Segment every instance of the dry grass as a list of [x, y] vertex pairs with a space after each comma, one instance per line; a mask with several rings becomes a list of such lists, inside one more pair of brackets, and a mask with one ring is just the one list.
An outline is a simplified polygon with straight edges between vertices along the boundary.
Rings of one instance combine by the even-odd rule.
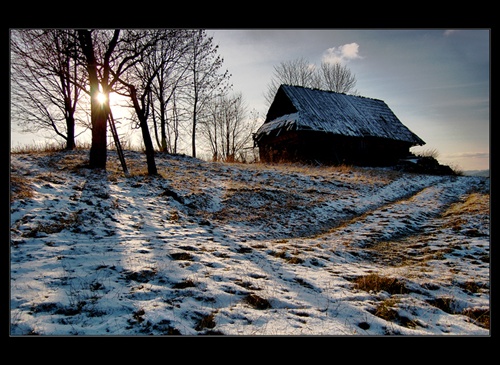
[[448, 220], [447, 221], [443, 228], [447, 227], [452, 229], [457, 232], [461, 230], [468, 222], [465, 217], [469, 214], [472, 215], [479, 215], [489, 216], [490, 212], [490, 198], [488, 194], [480, 193], [471, 193], [464, 201], [453, 204], [441, 215]]
[[439, 153], [437, 149], [426, 149], [414, 154], [419, 157], [438, 159]]
[[490, 311], [489, 309], [479, 308], [467, 308], [461, 313], [464, 315], [470, 318], [479, 325], [484, 328], [489, 329], [490, 327]]
[[378, 303], [375, 309], [372, 313], [376, 316], [385, 320], [396, 323], [402, 326], [409, 328], [415, 328], [418, 324], [417, 322], [405, 316], [400, 315], [397, 309], [397, 307], [400, 299], [394, 298], [389, 298]]
[[215, 317], [216, 312], [212, 312], [212, 313], [202, 317], [199, 322], [195, 328], [198, 332], [206, 328], [211, 329], [215, 327], [216, 326]]
[[373, 310], [373, 314], [380, 318], [384, 319], [388, 321], [395, 321], [397, 318], [397, 313], [395, 309], [394, 308], [400, 300], [396, 298], [389, 298], [387, 299], [382, 301], [378, 303], [374, 311]]
[[23, 235], [26, 237], [37, 237], [40, 233], [51, 234], [60, 232], [65, 229], [69, 229], [72, 227], [79, 226], [82, 222], [79, 211], [68, 214], [61, 213], [60, 217], [56, 220], [52, 222], [48, 223], [40, 223], [35, 227]]
[[10, 151], [13, 154], [33, 154], [37, 153], [58, 152], [64, 150], [64, 144], [60, 144], [45, 142], [47, 143], [35, 143], [28, 145], [24, 145], [20, 146], [12, 147]]
[[375, 273], [374, 273], [363, 276], [354, 279], [354, 288], [369, 292], [376, 292], [385, 291], [391, 294], [402, 294], [410, 292], [406, 287], [404, 282], [402, 282], [396, 278], [385, 277]]
[[[11, 147], [10, 153], [17, 154], [25, 154], [25, 153], [29, 154], [40, 153], [49, 153], [58, 152], [66, 150], [65, 146], [66, 147], [65, 143], [59, 142], [59, 143], [47, 141], [45, 142], [33, 142], [32, 144], [20, 145], [15, 147]], [[90, 143], [83, 143], [76, 146], [75, 150], [90, 150]]]
[[490, 206], [489, 208], [490, 199], [488, 194], [477, 193], [473, 193], [468, 196], [466, 200], [452, 205], [443, 215], [445, 217], [456, 215], [463, 215], [464, 213], [473, 214], [479, 214], [477, 213], [488, 215], [490, 214]]
[[249, 294], [243, 298], [243, 301], [249, 305], [254, 309], [263, 310], [271, 308], [271, 306], [270, 302], [266, 299], [254, 294]]
[[278, 172], [288, 174], [299, 174], [308, 176], [317, 179], [323, 179], [323, 181], [336, 181], [348, 183], [376, 185], [386, 184], [392, 181], [402, 174], [398, 171], [363, 168], [350, 165], [323, 165], [317, 166], [305, 164], [287, 162], [276, 164], [268, 164], [259, 162], [250, 164], [237, 164], [240, 168], [260, 172]]
[[24, 199], [28, 199], [33, 197], [33, 190], [30, 185], [29, 180], [25, 176], [21, 176], [17, 174], [11, 174], [10, 179], [10, 192], [11, 190], [10, 201], [12, 202], [18, 200]]

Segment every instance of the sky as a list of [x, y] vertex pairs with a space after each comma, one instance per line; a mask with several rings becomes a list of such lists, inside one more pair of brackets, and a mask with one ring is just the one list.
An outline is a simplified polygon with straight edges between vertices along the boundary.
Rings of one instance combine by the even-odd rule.
[[383, 100], [406, 126], [426, 142], [424, 146], [411, 150], [415, 152], [435, 151], [440, 162], [462, 170], [480, 170], [489, 168], [490, 88], [490, 29], [460, 29], [456, 30], [436, 29], [220, 29], [208, 29], [208, 33], [219, 46], [219, 53], [224, 59], [224, 66], [232, 75], [231, 79], [234, 92], [241, 92], [249, 108], [257, 111], [263, 119], [267, 111], [267, 105], [264, 97], [276, 66], [282, 62], [303, 58], [318, 67], [322, 61], [337, 61], [347, 66], [357, 79], [356, 89], [359, 95]]
[[[339, 61], [349, 68], [357, 80], [356, 89], [359, 95], [383, 100], [406, 126], [426, 142], [424, 146], [412, 149], [413, 152], [435, 151], [439, 161], [459, 170], [481, 170], [489, 168], [490, 102], [490, 29], [484, 29], [325, 29], [206, 29], [208, 33], [219, 47], [219, 53], [224, 59], [223, 67], [230, 72], [234, 92], [241, 92], [249, 110], [255, 110], [264, 121], [268, 106], [264, 97], [276, 66], [282, 62], [302, 58], [317, 66], [323, 61]], [[11, 127], [11, 146], [34, 143], [38, 136], [21, 134]]]

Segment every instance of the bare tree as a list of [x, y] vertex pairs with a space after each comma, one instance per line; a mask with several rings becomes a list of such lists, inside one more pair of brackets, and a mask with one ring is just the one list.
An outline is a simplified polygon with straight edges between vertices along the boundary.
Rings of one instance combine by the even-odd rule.
[[212, 102], [209, 107], [209, 111], [204, 119], [200, 124], [202, 125], [202, 133], [205, 137], [210, 147], [213, 161], [218, 161], [220, 157], [219, 148], [219, 129], [221, 128], [220, 123], [222, 111], [220, 97]]
[[355, 77], [346, 66], [339, 63], [334, 64], [323, 62], [320, 69], [303, 58], [300, 58], [295, 60], [282, 62], [277, 66], [275, 66], [273, 76], [268, 85], [267, 91], [264, 96], [268, 106], [272, 103], [280, 85], [283, 84], [313, 88], [345, 93], [352, 93], [356, 83]]
[[[154, 127], [156, 140], [160, 151], [175, 154], [178, 150], [178, 146], [181, 135], [181, 123], [183, 111], [184, 109], [178, 105], [178, 98], [177, 96], [178, 92], [177, 87], [168, 97], [165, 102], [168, 107], [165, 107], [165, 115], [164, 120], [161, 120], [161, 143], [159, 138], [157, 125], [155, 117], [153, 116]], [[155, 110], [153, 107], [153, 113]]]
[[222, 66], [223, 59], [217, 55], [218, 47], [213, 45], [213, 37], [207, 37], [205, 30], [199, 29], [193, 35], [191, 41], [191, 62], [190, 67], [192, 79], [192, 89], [189, 96], [192, 113], [191, 144], [192, 146], [192, 156], [196, 158], [196, 137], [197, 125], [199, 116], [204, 110], [210, 100], [219, 93], [222, 93], [227, 86], [225, 82], [229, 79], [230, 75], [226, 70], [222, 75], [219, 71]]
[[[115, 29], [116, 30], [79, 29], [77, 31], [79, 44], [89, 79], [91, 106], [92, 136], [92, 143], [90, 153], [90, 168], [105, 168], [107, 156], [107, 121], [110, 109], [109, 96], [111, 92], [121, 93], [120, 88], [124, 86], [120, 81], [123, 75], [142, 61], [145, 54], [156, 45], [157, 39], [151, 37], [151, 31], [130, 29], [125, 30]], [[105, 98], [104, 103], [98, 101], [98, 93], [104, 94]], [[127, 83], [127, 93], [131, 90]]]
[[139, 121], [139, 126], [141, 130], [145, 149], [148, 171], [149, 176], [158, 174], [154, 156], [155, 152], [148, 124], [148, 118], [153, 108], [152, 97], [152, 92], [153, 84], [164, 69], [165, 64], [168, 58], [162, 57], [158, 58], [157, 50], [158, 46], [170, 39], [174, 39], [179, 36], [176, 30], [162, 29], [154, 29], [150, 30], [144, 30], [128, 31], [132, 34], [136, 32], [138, 34], [129, 38], [135, 39], [130, 54], [141, 54], [141, 62], [136, 64], [128, 70], [124, 76], [119, 78], [120, 83], [126, 87]]
[[321, 81], [316, 71], [316, 67], [304, 58], [299, 58], [294, 60], [281, 62], [280, 64], [274, 67], [274, 72], [266, 93], [265, 98], [269, 105], [272, 103], [277, 90], [281, 84], [300, 86], [315, 88], [321, 87]]
[[339, 62], [333, 63], [322, 62], [321, 67], [321, 72], [323, 84], [323, 89], [340, 93], [352, 93], [355, 87], [356, 83], [356, 79], [347, 66], [343, 65]]
[[25, 131], [51, 130], [66, 141], [66, 149], [73, 149], [75, 145], [75, 129], [77, 118], [77, 105], [80, 98], [80, 89], [77, 85], [81, 83], [83, 75], [73, 56], [72, 35], [73, 31], [54, 29], [23, 29], [11, 31], [11, 86], [12, 120], [17, 121], [23, 126]]
[[210, 105], [210, 112], [203, 120], [201, 130], [209, 144], [212, 152], [212, 159], [215, 161], [233, 162], [237, 160], [243, 149], [249, 145], [252, 140], [253, 125], [248, 122], [247, 117], [247, 110], [241, 92], [231, 96], [226, 94], [213, 99]]
[[170, 30], [170, 35], [160, 41], [155, 51], [147, 62], [151, 63], [153, 67], [157, 66], [159, 68], [158, 73], [151, 86], [150, 97], [154, 134], [159, 150], [164, 152], [175, 153], [177, 149], [177, 143], [179, 136], [179, 125], [178, 110], [176, 100], [176, 93], [182, 88], [186, 88], [189, 82], [188, 75], [188, 68], [190, 64], [190, 58], [185, 56], [190, 46], [188, 41], [194, 30]]
[[[78, 30], [78, 39], [80, 47], [85, 59], [85, 63], [89, 80], [90, 92], [92, 135], [89, 163], [91, 168], [106, 168], [107, 154], [107, 124], [109, 105], [109, 96], [112, 86], [109, 81], [111, 66], [111, 58], [118, 41], [120, 31], [115, 29], [104, 52], [100, 52], [102, 49], [96, 45], [93, 36], [94, 31], [90, 30]], [[98, 96], [101, 91], [105, 96], [105, 105], [100, 101]]]

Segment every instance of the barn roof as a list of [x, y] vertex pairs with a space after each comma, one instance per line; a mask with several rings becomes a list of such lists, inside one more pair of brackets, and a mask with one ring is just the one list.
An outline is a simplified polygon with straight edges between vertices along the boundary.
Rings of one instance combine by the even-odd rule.
[[284, 130], [306, 130], [323, 132], [346, 136], [359, 137], [378, 137], [407, 142], [416, 145], [422, 145], [426, 143], [401, 123], [385, 102], [376, 99], [296, 86], [281, 85], [269, 110], [265, 121], [256, 134], [256, 140], [274, 131], [278, 133]]

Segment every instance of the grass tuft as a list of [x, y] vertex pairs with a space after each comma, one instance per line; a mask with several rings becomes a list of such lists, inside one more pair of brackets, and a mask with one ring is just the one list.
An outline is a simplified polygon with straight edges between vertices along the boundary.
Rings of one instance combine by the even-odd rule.
[[262, 310], [266, 309], [271, 308], [271, 305], [268, 300], [254, 294], [249, 294], [242, 300], [248, 304], [255, 309]]
[[354, 280], [354, 288], [362, 290], [369, 292], [371, 291], [376, 292], [385, 291], [391, 294], [400, 294], [409, 293], [409, 291], [406, 287], [404, 282], [402, 282], [396, 278], [383, 277], [377, 274], [370, 274], [363, 276], [359, 277]]
[[490, 313], [489, 309], [479, 308], [465, 308], [467, 309], [463, 310], [462, 314], [472, 319], [476, 323], [480, 326], [485, 328], [488, 329], [490, 328]]
[[212, 329], [216, 326], [215, 317], [215, 313], [211, 313], [207, 315], [202, 317], [199, 322], [196, 326], [195, 329], [196, 331], [200, 331], [206, 328]]

